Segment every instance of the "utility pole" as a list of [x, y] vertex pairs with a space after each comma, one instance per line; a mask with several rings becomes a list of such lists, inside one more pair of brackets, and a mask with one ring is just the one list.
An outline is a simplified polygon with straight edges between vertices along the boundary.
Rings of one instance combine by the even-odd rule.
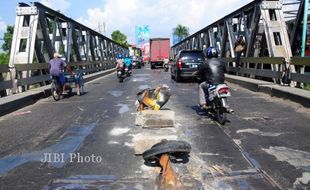
[[98, 22], [98, 32], [104, 35], [106, 34], [106, 27], [105, 22], [101, 23]]

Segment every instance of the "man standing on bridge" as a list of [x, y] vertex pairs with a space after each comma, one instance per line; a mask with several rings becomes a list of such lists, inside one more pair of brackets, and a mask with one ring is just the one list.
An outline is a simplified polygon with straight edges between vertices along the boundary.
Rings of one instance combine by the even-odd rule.
[[49, 61], [49, 71], [50, 75], [58, 77], [58, 78], [63, 89], [62, 93], [65, 94], [66, 94], [66, 84], [65, 86], [66, 79], [64, 75], [64, 69], [67, 69], [67, 71], [72, 73], [73, 76], [74, 74], [70, 68], [66, 66], [68, 65], [61, 59], [61, 55], [59, 53], [55, 52], [54, 54], [54, 58]]
[[242, 54], [243, 53], [244, 53], [246, 46], [245, 42], [242, 35], [240, 35], [237, 40], [235, 44], [234, 48], [236, 55], [236, 65], [237, 67], [241, 67], [240, 59]]

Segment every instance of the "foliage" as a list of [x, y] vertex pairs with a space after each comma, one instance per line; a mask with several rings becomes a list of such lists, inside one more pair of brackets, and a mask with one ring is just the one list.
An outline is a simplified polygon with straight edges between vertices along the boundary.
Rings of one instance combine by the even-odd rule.
[[64, 44], [60, 44], [59, 48], [58, 53], [62, 55], [65, 53], [65, 45]]
[[7, 52], [10, 53], [12, 40], [13, 36], [14, 26], [7, 26], [7, 29], [5, 33], [4, 34], [4, 38], [3, 36], [4, 43], [2, 45], [2, 49]]
[[188, 36], [189, 36], [189, 28], [180, 24], [178, 24], [173, 30], [173, 35], [174, 35], [178, 37], [178, 41], [181, 41], [182, 40]]
[[304, 85], [304, 89], [307, 90], [309, 90], [310, 92], [310, 83], [305, 83]]
[[128, 47], [127, 38], [127, 36], [119, 31], [120, 30], [115, 30], [117, 31], [113, 31], [111, 35], [113, 41], [117, 42], [118, 43], [127, 47]]
[[8, 53], [4, 52], [3, 52], [1, 53], [0, 54], [0, 64], [8, 64], [9, 63], [9, 59], [10, 55]]

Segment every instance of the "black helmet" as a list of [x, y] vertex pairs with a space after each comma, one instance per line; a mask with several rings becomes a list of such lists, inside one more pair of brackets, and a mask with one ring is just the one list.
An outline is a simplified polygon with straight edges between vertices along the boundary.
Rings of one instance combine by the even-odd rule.
[[216, 48], [211, 46], [211, 48], [210, 46], [207, 50], [207, 58], [217, 58], [218, 56], [218, 52]]

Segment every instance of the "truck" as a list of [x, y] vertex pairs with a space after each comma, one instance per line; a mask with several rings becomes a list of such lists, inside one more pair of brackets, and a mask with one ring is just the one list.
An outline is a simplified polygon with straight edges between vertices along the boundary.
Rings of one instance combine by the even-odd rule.
[[169, 59], [170, 55], [170, 39], [168, 38], [151, 38], [150, 41], [150, 57], [149, 62], [151, 66], [151, 69], [155, 69], [156, 66], [160, 66], [163, 67], [164, 61], [165, 59]]

